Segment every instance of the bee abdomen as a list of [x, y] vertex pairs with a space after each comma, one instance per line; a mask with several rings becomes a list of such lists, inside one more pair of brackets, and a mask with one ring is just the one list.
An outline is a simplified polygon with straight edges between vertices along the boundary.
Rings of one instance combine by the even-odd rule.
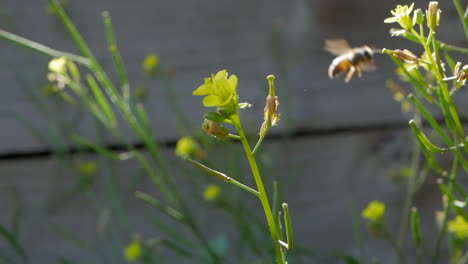
[[337, 57], [339, 58], [334, 59], [330, 65], [328, 70], [328, 74], [330, 78], [333, 78], [341, 73], [346, 72], [349, 70], [352, 65], [352, 62], [347, 59], [343, 59], [342, 57]]

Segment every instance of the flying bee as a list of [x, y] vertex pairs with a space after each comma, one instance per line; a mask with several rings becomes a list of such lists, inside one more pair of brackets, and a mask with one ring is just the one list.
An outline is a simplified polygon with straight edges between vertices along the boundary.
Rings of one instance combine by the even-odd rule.
[[360, 47], [352, 48], [346, 40], [342, 39], [334, 39], [332, 40], [325, 40], [325, 49], [331, 53], [338, 56], [334, 59], [330, 65], [328, 70], [328, 74], [331, 79], [340, 74], [346, 72], [345, 82], [348, 83], [353, 76], [357, 71], [358, 76], [362, 78], [362, 71], [370, 71], [375, 70], [374, 59], [374, 53], [380, 53], [380, 51], [372, 48], [366, 45]]

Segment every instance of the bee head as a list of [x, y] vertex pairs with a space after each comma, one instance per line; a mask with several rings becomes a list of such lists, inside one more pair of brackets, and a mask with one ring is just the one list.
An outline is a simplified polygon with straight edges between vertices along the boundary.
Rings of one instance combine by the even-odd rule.
[[364, 48], [363, 51], [363, 55], [366, 59], [371, 60], [373, 57], [374, 52], [373, 51], [370, 47], [366, 46], [362, 47]]

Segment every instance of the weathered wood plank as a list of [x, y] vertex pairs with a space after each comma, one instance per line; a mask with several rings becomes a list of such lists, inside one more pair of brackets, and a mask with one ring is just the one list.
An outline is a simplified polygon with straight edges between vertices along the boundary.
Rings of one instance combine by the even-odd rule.
[[[259, 126], [267, 87], [265, 76], [272, 73], [277, 76], [278, 93], [281, 103], [280, 110], [284, 121], [277, 131], [327, 129], [339, 127], [360, 126], [405, 122], [406, 118], [401, 116], [398, 104], [391, 99], [391, 94], [384, 85], [386, 79], [394, 78], [393, 67], [385, 56], [377, 56], [378, 71], [364, 75], [363, 80], [355, 79], [348, 85], [341, 80], [329, 80], [326, 73], [329, 64], [333, 57], [322, 50], [324, 39], [341, 37], [349, 39], [353, 45], [372, 44], [378, 47], [398, 48], [415, 46], [399, 38], [391, 38], [388, 33], [391, 25], [381, 23], [388, 16], [395, 3], [389, 2], [379, 3], [379, 8], [375, 8], [375, 2], [366, 0], [349, 2], [341, 0], [327, 1], [210, 1], [198, 2], [184, 1], [156, 2], [147, 0], [129, 4], [125, 1], [98, 0], [89, 5], [79, 1], [70, 1], [67, 9], [78, 28], [114, 80], [118, 83], [105, 43], [105, 37], [100, 15], [102, 10], [109, 10], [113, 19], [118, 43], [127, 66], [133, 86], [144, 85], [150, 90], [147, 106], [155, 132], [161, 140], [173, 140], [180, 136], [162, 82], [146, 80], [141, 73], [141, 61], [148, 52], [157, 52], [161, 57], [163, 69], [175, 69], [176, 75], [173, 85], [174, 92], [193, 127], [198, 127], [202, 119], [203, 110], [199, 99], [190, 94], [202, 81], [205, 76], [224, 68], [240, 76], [239, 91], [243, 100], [253, 103], [252, 116], [245, 116], [252, 123]], [[32, 137], [7, 115], [12, 111], [35, 123], [40, 130], [47, 130], [48, 114], [39, 114], [24, 91], [38, 92], [45, 83], [47, 58], [0, 41], [0, 74], [3, 89], [0, 97], [1, 153], [35, 149], [45, 145]], [[3, 28], [50, 46], [72, 52], [78, 51], [57, 18], [46, 13], [46, 1], [11, 1], [6, 1], [0, 20]], [[464, 46], [463, 32], [452, 4], [443, 2], [440, 7], [444, 10], [439, 36], [443, 40]], [[90, 132], [93, 122], [82, 124], [82, 130]], [[461, 91], [458, 95], [461, 102], [468, 100], [466, 92]], [[419, 0], [415, 5], [424, 8], [427, 3]], [[134, 140], [133, 134], [127, 131], [127, 137]]]
[[[360, 217], [360, 212], [370, 200], [380, 200], [387, 203], [388, 209], [385, 219], [392, 230], [397, 230], [397, 224], [401, 216], [400, 210], [404, 199], [404, 191], [390, 175], [408, 164], [411, 153], [410, 134], [408, 130], [377, 130], [363, 133], [350, 133], [289, 141], [268, 142], [258, 155], [262, 163], [261, 169], [271, 178], [280, 180], [282, 197], [289, 203], [297, 244], [325, 256], [335, 251], [344, 251], [357, 256], [362, 253], [354, 236], [351, 211], [355, 210], [361, 226], [368, 259], [374, 256], [383, 258], [382, 263], [396, 263], [389, 245], [379, 239], [371, 237]], [[146, 180], [134, 182], [141, 172], [133, 161], [112, 164], [110, 168], [100, 167], [96, 185], [93, 189], [97, 195], [97, 204], [115, 220], [108, 223], [108, 228], [117, 228], [117, 239], [112, 245], [98, 242], [107, 240], [99, 231], [104, 216], [98, 217], [92, 202], [76, 197], [64, 200], [62, 193], [73, 185], [76, 180], [73, 175], [73, 163], [63, 163], [61, 169], [56, 168], [52, 159], [40, 159], [1, 163], [0, 197], [2, 212], [11, 212], [12, 206], [5, 192], [10, 185], [17, 186], [25, 206], [21, 238], [31, 257], [41, 263], [51, 263], [59, 256], [66, 256], [76, 261], [85, 260], [89, 254], [66, 241], [51, 230], [51, 226], [57, 223], [74, 231], [79, 231], [77, 235], [97, 252], [114, 252], [114, 260], [121, 258], [118, 254], [132, 232], [138, 232], [146, 238], [158, 235], [159, 231], [150, 225], [146, 214], [154, 215], [154, 211], [132, 196], [134, 189], [154, 193], [152, 184]], [[192, 198], [193, 210], [207, 233], [212, 237], [219, 233], [227, 233], [231, 246], [242, 242], [232, 228], [229, 218], [205, 203], [198, 203], [199, 198]], [[187, 197], [198, 197], [207, 183], [212, 182], [223, 185], [223, 199], [232, 199], [232, 188], [213, 178], [206, 178], [198, 173], [187, 175], [186, 167], [181, 160], [168, 159], [170, 170]], [[430, 242], [435, 235], [434, 210], [441, 208], [440, 195], [434, 180], [429, 174], [426, 186], [417, 194], [415, 203], [420, 209], [425, 240]], [[246, 178], [245, 183], [254, 186], [238, 144], [230, 148], [220, 146], [217, 150], [207, 152], [214, 167], [222, 171], [233, 166], [241, 165]], [[107, 171], [114, 177], [129, 224], [127, 228], [121, 224], [109, 197], [109, 180], [105, 177]], [[262, 220], [260, 204], [247, 194], [243, 196], [249, 207], [256, 208]], [[93, 161], [97, 157], [84, 155], [80, 159]], [[44, 200], [49, 196], [49, 210], [44, 210]], [[230, 247], [229, 258], [235, 260], [234, 247]], [[411, 257], [415, 253], [409, 242], [407, 249]], [[6, 221], [7, 214], [3, 214], [1, 220]], [[191, 195], [188, 190], [195, 191], [195, 196]], [[194, 172], [191, 166], [187, 170]]]

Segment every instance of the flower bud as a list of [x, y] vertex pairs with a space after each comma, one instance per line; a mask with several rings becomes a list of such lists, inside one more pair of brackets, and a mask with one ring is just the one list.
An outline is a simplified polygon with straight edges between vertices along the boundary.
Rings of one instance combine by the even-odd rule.
[[202, 129], [209, 135], [221, 138], [223, 138], [227, 137], [229, 133], [227, 129], [221, 125], [217, 123], [210, 120], [205, 119], [204, 123], [202, 125]]
[[159, 57], [157, 54], [151, 53], [147, 55], [143, 62], [142, 67], [145, 75], [149, 77], [152, 77], [159, 73]]
[[60, 74], [62, 75], [66, 75], [67, 69], [67, 60], [65, 57], [61, 57], [59, 58], [55, 58], [50, 61], [48, 65], [49, 71], [52, 71], [50, 72]]
[[217, 185], [211, 184], [206, 187], [204, 192], [203, 194], [203, 198], [207, 201], [214, 201], [219, 198], [219, 197], [221, 193], [221, 188]]
[[435, 30], [435, 29], [439, 24], [440, 19], [440, 15], [441, 11], [438, 6], [438, 2], [436, 1], [431, 1], [429, 4], [428, 9], [426, 12], [427, 21], [427, 25], [430, 29]]
[[417, 63], [419, 59], [415, 54], [410, 51], [405, 49], [403, 50], [398, 49], [394, 50], [383, 49], [382, 52], [388, 54], [390, 54], [408, 63]]
[[413, 13], [413, 23], [420, 25], [422, 25], [424, 22], [424, 15], [421, 9], [416, 9]]
[[455, 88], [457, 88], [457, 89], [465, 85], [466, 81], [468, 77], [468, 65], [464, 65], [460, 71], [459, 69], [462, 63], [457, 63], [457, 64], [455, 67], [455, 71], [454, 71], [457, 78], [455, 82]]
[[277, 110], [279, 103], [278, 98], [275, 94], [274, 76], [272, 75], [267, 76], [267, 77], [269, 84], [269, 94], [267, 97], [266, 101], [266, 105], [264, 109], [264, 120], [267, 124], [271, 126], [275, 126], [279, 121], [280, 116], [277, 112]]

